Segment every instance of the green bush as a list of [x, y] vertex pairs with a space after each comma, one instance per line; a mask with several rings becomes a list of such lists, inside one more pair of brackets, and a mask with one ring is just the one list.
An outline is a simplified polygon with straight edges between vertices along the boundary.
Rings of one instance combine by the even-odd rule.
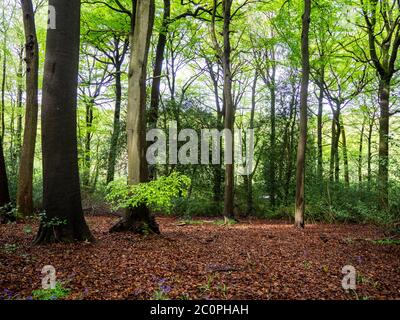
[[163, 176], [155, 180], [146, 183], [142, 183], [135, 185], [127, 185], [126, 181], [120, 179], [112, 182], [108, 185], [106, 199], [113, 207], [114, 211], [123, 208], [132, 208], [142, 205], [146, 205], [155, 211], [160, 211], [168, 213], [171, 213], [174, 206], [174, 199], [183, 198], [187, 196], [188, 189], [192, 181], [186, 176], [175, 172], [168, 176]]

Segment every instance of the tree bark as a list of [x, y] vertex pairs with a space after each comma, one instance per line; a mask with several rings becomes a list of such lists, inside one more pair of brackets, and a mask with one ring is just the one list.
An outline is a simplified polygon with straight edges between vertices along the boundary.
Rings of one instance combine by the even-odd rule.
[[224, 208], [223, 215], [227, 218], [234, 218], [234, 154], [233, 150], [234, 142], [234, 108], [232, 94], [231, 54], [230, 31], [231, 14], [232, 0], [223, 0], [223, 14], [224, 18], [223, 31], [223, 57], [222, 55], [224, 78], [224, 109], [225, 111], [224, 128], [232, 133], [232, 151], [231, 156], [232, 160], [230, 164], [225, 164], [225, 180], [224, 203]]
[[[148, 181], [148, 167], [146, 157], [146, 83], [148, 54], [154, 19], [154, 0], [149, 1], [138, 1], [136, 6], [135, 25], [133, 34], [131, 36], [131, 46], [132, 50], [131, 54], [129, 70], [128, 102], [127, 123], [128, 147], [128, 185], [134, 185]], [[111, 232], [128, 231], [132, 231], [136, 233], [143, 233], [150, 232], [159, 233], [159, 228], [154, 217], [146, 206], [146, 204], [142, 204], [137, 207], [127, 209], [124, 215], [110, 230]]]
[[340, 126], [339, 122], [340, 114], [340, 104], [337, 102], [335, 108], [332, 108], [333, 114], [331, 129], [331, 146], [330, 157], [329, 178], [330, 182], [339, 181], [339, 153], [338, 151], [340, 135]]
[[308, 91], [310, 67], [309, 62], [309, 33], [311, 9], [311, 0], [304, 0], [304, 13], [302, 19], [302, 38], [301, 43], [302, 65], [302, 75], [300, 95], [300, 124], [299, 139], [297, 153], [296, 182], [295, 227], [300, 228], [304, 228], [305, 197], [305, 162], [307, 138], [307, 107]]
[[[275, 80], [276, 68], [274, 65], [272, 68], [272, 74], [269, 87], [271, 103], [270, 118], [271, 123], [270, 142], [270, 156], [269, 154], [270, 162], [269, 174], [270, 186], [270, 203], [273, 210], [276, 204], [276, 85]], [[273, 54], [273, 60], [275, 54]]]
[[388, 167], [389, 159], [389, 108], [390, 86], [390, 80], [381, 80], [379, 87], [379, 96], [380, 114], [379, 125], [380, 123], [379, 132], [379, 152], [378, 181], [379, 203], [381, 209], [387, 209], [389, 205], [389, 189], [388, 185], [389, 173]]
[[57, 242], [88, 241], [94, 240], [85, 221], [82, 209], [78, 166], [76, 120], [77, 95], [80, 30], [80, 0], [50, 0], [48, 4], [55, 7], [57, 14], [57, 28], [48, 30], [46, 45], [46, 51], [43, 86], [42, 117], [42, 143], [43, 165], [43, 204], [45, 212], [45, 221], [41, 223], [37, 236], [34, 243], [39, 244]]
[[341, 121], [340, 127], [341, 125], [342, 144], [343, 159], [344, 169], [344, 176], [345, 184], [348, 188], [350, 183], [349, 172], [348, 155], [347, 148], [347, 144], [345, 130], [343, 122]]
[[26, 72], [26, 98], [25, 121], [23, 144], [20, 161], [17, 197], [17, 206], [19, 211], [23, 216], [27, 216], [33, 214], [33, 193], [32, 189], [34, 160], [36, 140], [38, 115], [38, 79], [39, 57], [38, 45], [36, 33], [35, 19], [33, 5], [31, 0], [21, 0], [25, 34], [25, 50]]
[[114, 180], [116, 161], [117, 157], [118, 143], [120, 132], [120, 126], [121, 102], [122, 98], [121, 79], [121, 70], [119, 65], [119, 68], [116, 68], [115, 87], [115, 92], [116, 98], [114, 111], [113, 130], [110, 143], [110, 149], [108, 159], [107, 177], [106, 179], [107, 183], [108, 183]]
[[1, 138], [0, 141], [0, 223], [5, 223], [13, 219], [8, 215], [10, 200], [10, 198], [8, 186], [8, 181], [6, 168], [3, 150]]
[[[128, 40], [125, 40], [123, 47], [122, 53], [119, 52], [119, 40], [115, 38], [114, 42], [115, 46], [114, 56], [115, 76], [115, 103], [113, 125], [113, 130], [110, 142], [110, 147], [108, 155], [107, 172], [106, 182], [108, 183], [114, 180], [116, 162], [117, 158], [121, 125], [120, 121], [121, 111], [122, 92], [121, 77], [121, 67], [126, 55], [128, 44]], [[132, 28], [135, 26], [132, 24]]]
[[368, 185], [368, 189], [370, 190], [372, 178], [372, 169], [371, 165], [372, 159], [372, 139], [373, 127], [375, 119], [375, 113], [372, 119], [370, 119], [368, 130], [367, 145], [367, 173]]
[[94, 120], [93, 113], [93, 109], [95, 102], [93, 98], [86, 102], [86, 115], [85, 113], [86, 129], [84, 151], [84, 170], [82, 179], [82, 183], [85, 188], [90, 188], [90, 176], [91, 166], [92, 150], [91, 145], [93, 133], [92, 135], [93, 118]]
[[17, 112], [18, 110], [17, 119], [17, 130], [16, 134], [17, 138], [17, 153], [16, 157], [18, 162], [16, 163], [19, 163], [21, 157], [22, 141], [22, 100], [23, 90], [22, 85], [23, 79], [22, 70], [23, 72], [24, 54], [24, 45], [21, 45], [21, 49], [19, 53], [19, 57], [18, 72], [17, 76], [18, 78], [17, 99]]
[[364, 118], [362, 125], [360, 136], [359, 145], [358, 165], [358, 178], [359, 186], [361, 189], [362, 179], [362, 168], [363, 158], [362, 160], [363, 150], [364, 135], [366, 119]]
[[318, 103], [317, 126], [317, 146], [318, 150], [317, 159], [317, 176], [320, 182], [324, 181], [323, 180], [323, 150], [322, 127], [323, 108], [324, 90], [323, 84], [324, 78], [324, 70], [322, 67], [320, 73], [321, 80], [318, 84], [319, 90]]
[[160, 95], [160, 88], [162, 69], [164, 58], [165, 48], [167, 40], [168, 26], [170, 22], [170, 11], [171, 7], [170, 0], [164, 0], [164, 8], [163, 19], [161, 28], [156, 48], [156, 52], [153, 73], [153, 79], [152, 83], [150, 105], [149, 116], [148, 120], [150, 128], [155, 128], [157, 124], [159, 103]]

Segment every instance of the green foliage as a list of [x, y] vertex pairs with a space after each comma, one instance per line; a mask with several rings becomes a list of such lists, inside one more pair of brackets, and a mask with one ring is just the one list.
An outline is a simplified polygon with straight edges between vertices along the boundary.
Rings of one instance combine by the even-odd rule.
[[6, 243], [5, 245], [4, 243], [4, 251], [7, 253], [14, 253], [18, 248], [17, 244], [10, 244]]
[[113, 207], [116, 210], [123, 208], [133, 208], [144, 204], [156, 211], [162, 211], [168, 213], [170, 213], [173, 207], [173, 200], [186, 196], [191, 183], [191, 179], [185, 175], [175, 172], [168, 176], [163, 176], [155, 180], [146, 183], [142, 183], [135, 185], [128, 185], [121, 179], [111, 182], [107, 187], [108, 192], [106, 199]]
[[214, 221], [214, 224], [219, 225], [233, 225], [237, 223], [237, 221], [227, 218], [229, 219], [221, 219]]
[[62, 219], [57, 217], [49, 218], [47, 216], [45, 212], [41, 212], [40, 214], [39, 212], [39, 220], [43, 227], [47, 228], [58, 227], [56, 226], [66, 225], [67, 223], [67, 219]]
[[56, 285], [54, 289], [40, 289], [32, 291], [32, 296], [34, 300], [56, 300], [61, 299], [67, 297], [70, 293], [70, 289], [64, 287], [62, 283], [56, 281]]
[[400, 239], [381, 239], [377, 240], [373, 240], [372, 242], [377, 243], [375, 244], [386, 245], [400, 245]]
[[32, 234], [33, 231], [31, 226], [29, 225], [25, 225], [23, 231], [24, 229], [24, 233], [28, 234]]
[[21, 216], [21, 215], [15, 206], [11, 203], [9, 203], [0, 208], [0, 222], [2, 217], [6, 220], [4, 221], [15, 221], [22, 217]]
[[195, 216], [205, 216], [214, 217], [220, 215], [222, 211], [222, 203], [217, 203], [210, 198], [196, 197], [189, 198], [191, 199], [185, 198], [179, 198], [174, 201], [173, 214], [178, 216], [182, 216], [188, 219]]

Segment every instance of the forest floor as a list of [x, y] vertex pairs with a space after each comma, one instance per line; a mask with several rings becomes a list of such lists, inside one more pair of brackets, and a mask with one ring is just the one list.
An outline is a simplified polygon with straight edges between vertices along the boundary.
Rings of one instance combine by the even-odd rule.
[[[381, 229], [367, 225], [346, 225], [318, 224], [306, 225], [305, 230], [295, 230], [291, 224], [252, 219], [233, 225], [220, 225], [208, 217], [194, 224], [183, 224], [176, 218], [158, 217], [162, 235], [139, 236], [128, 233], [109, 234], [108, 229], [118, 218], [109, 216], [88, 216], [87, 220], [96, 239], [97, 243], [58, 244], [32, 247], [31, 240], [37, 229], [37, 225], [20, 224], [0, 225], [0, 298], [25, 298], [30, 296], [33, 290], [41, 288], [42, 268], [46, 265], [53, 265], [56, 269], [58, 281], [71, 290], [66, 299], [150, 299], [158, 297], [173, 299], [400, 299], [400, 245], [394, 241], [375, 241], [387, 237]], [[353, 265], [357, 273], [357, 289], [346, 293], [341, 285], [344, 276], [341, 272], [344, 265]]]

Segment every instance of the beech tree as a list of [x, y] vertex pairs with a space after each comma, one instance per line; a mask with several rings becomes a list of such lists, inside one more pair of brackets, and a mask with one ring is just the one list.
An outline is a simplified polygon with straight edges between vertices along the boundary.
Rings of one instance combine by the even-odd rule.
[[391, 115], [390, 108], [390, 103], [391, 83], [394, 75], [397, 70], [396, 65], [397, 58], [400, 45], [400, 3], [396, 0], [361, 0], [361, 5], [365, 23], [362, 29], [368, 34], [368, 39], [369, 51], [363, 51], [363, 60], [367, 57], [379, 76], [379, 86], [378, 91], [380, 111], [379, 124], [379, 164], [378, 181], [379, 201], [381, 209], [387, 209], [389, 205], [389, 120]]
[[[128, 93], [127, 130], [128, 142], [127, 140], [128, 152], [128, 184], [133, 185], [148, 181], [148, 166], [146, 158], [146, 87], [147, 65], [151, 34], [153, 29], [154, 15], [155, 6], [153, 0], [148, 1], [138, 1], [136, 4], [136, 12], [134, 26], [130, 41], [132, 49], [130, 59]], [[141, 204], [138, 206], [126, 209], [123, 218], [116, 223], [111, 229], [112, 232], [123, 231], [132, 231], [136, 233], [142, 233], [148, 231], [159, 233], [159, 227], [146, 204]]]
[[25, 216], [33, 214], [32, 185], [34, 160], [38, 115], [38, 86], [39, 52], [36, 32], [34, 8], [31, 0], [21, 0], [25, 34], [25, 51], [26, 73], [26, 103], [25, 118], [24, 135], [19, 170], [19, 175], [17, 197], [17, 206], [19, 211]]
[[94, 240], [84, 219], [81, 200], [77, 152], [76, 114], [80, 34], [80, 0], [50, 0], [49, 5], [53, 6], [57, 15], [56, 28], [48, 30], [47, 34], [43, 86], [42, 115], [42, 142], [43, 164], [43, 204], [44, 212], [38, 233], [34, 242], [38, 244], [55, 242], [88, 241]]
[[296, 185], [295, 219], [295, 226], [299, 228], [304, 228], [305, 197], [304, 193], [305, 185], [305, 161], [307, 138], [307, 105], [310, 68], [309, 61], [309, 33], [311, 9], [311, 0], [304, 0], [304, 11], [302, 19], [301, 53], [302, 57], [302, 74], [300, 94], [300, 128], [298, 146], [297, 150]]

